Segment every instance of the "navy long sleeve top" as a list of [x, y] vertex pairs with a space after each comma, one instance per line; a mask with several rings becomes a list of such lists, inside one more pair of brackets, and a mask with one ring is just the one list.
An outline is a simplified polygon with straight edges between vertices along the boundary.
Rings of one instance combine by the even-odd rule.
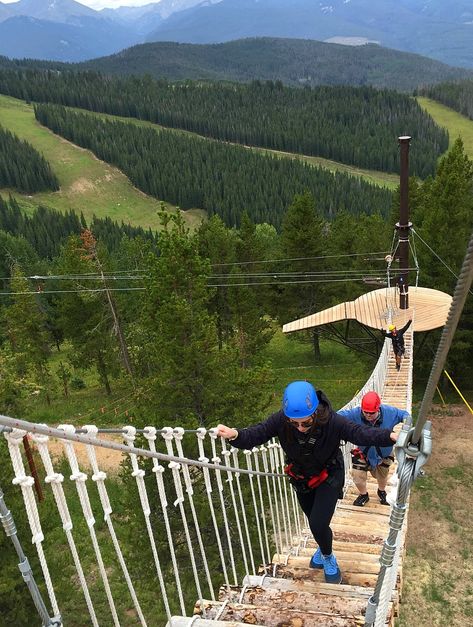
[[343, 464], [339, 451], [341, 441], [348, 441], [360, 445], [389, 446], [393, 444], [390, 436], [391, 430], [361, 425], [350, 421], [334, 412], [323, 392], [317, 391], [319, 402], [326, 406], [329, 411], [329, 420], [324, 424], [316, 424], [307, 433], [302, 433], [290, 425], [282, 411], [275, 412], [265, 420], [255, 425], [242, 429], [238, 429], [238, 437], [231, 443], [238, 449], [249, 449], [267, 442], [274, 437], [278, 438], [283, 449], [288, 463], [294, 463], [302, 474], [309, 476], [320, 473], [323, 468], [327, 468], [334, 459], [339, 459], [338, 467]]

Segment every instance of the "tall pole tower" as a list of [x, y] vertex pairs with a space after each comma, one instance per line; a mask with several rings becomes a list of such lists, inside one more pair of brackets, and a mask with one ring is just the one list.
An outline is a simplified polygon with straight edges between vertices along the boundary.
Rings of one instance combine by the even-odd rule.
[[398, 139], [400, 147], [400, 216], [399, 221], [396, 225], [398, 232], [398, 248], [399, 270], [398, 284], [400, 296], [400, 309], [404, 310], [409, 308], [408, 295], [408, 279], [409, 257], [409, 235], [412, 224], [409, 220], [409, 206], [408, 202], [409, 180], [409, 151], [411, 136], [400, 136]]

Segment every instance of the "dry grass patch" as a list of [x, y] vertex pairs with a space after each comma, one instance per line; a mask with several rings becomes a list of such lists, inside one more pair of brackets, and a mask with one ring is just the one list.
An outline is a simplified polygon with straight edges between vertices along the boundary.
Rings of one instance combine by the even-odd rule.
[[455, 406], [435, 410], [432, 416], [434, 440], [434, 447], [431, 459], [425, 470], [425, 477], [418, 479], [414, 486], [411, 499], [407, 540], [407, 553], [404, 563], [403, 597], [398, 627], [405, 627], [429, 625], [434, 626], [465, 627], [473, 624], [473, 502], [473, 417], [466, 408]]

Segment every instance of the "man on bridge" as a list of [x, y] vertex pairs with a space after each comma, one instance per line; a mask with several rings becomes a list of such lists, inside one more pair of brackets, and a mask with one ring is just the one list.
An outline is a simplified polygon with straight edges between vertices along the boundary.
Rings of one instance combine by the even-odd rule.
[[[353, 505], [362, 507], [370, 500], [367, 488], [367, 471], [377, 480], [378, 486], [377, 495], [382, 505], [389, 505], [385, 488], [387, 483], [389, 468], [394, 460], [392, 446], [383, 447], [373, 446], [358, 446], [351, 451], [352, 456], [353, 480], [360, 494], [354, 501]], [[381, 404], [381, 399], [376, 392], [370, 391], [362, 397], [361, 406], [346, 410], [342, 409], [336, 412], [349, 420], [358, 424], [392, 430], [398, 424], [402, 422], [408, 417], [409, 413], [392, 406]]]

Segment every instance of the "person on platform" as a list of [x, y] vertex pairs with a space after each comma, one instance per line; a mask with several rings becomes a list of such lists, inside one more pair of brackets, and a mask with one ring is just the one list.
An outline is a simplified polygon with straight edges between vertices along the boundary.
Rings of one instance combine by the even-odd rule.
[[335, 412], [325, 394], [306, 381], [294, 381], [286, 387], [283, 395], [282, 408], [260, 423], [241, 429], [234, 429], [220, 423], [216, 429], [217, 435], [229, 440], [238, 449], [249, 449], [265, 443], [274, 437], [278, 437], [286, 458], [285, 471], [296, 493], [298, 501], [307, 518], [313, 536], [319, 547], [310, 560], [310, 567], [324, 570], [325, 582], [337, 584], [342, 580], [341, 572], [332, 548], [333, 535], [330, 524], [338, 499], [343, 497], [344, 474], [344, 463], [340, 445], [341, 440], [368, 446], [389, 447], [397, 440], [397, 435], [389, 429], [368, 426], [349, 421]]
[[[357, 443], [356, 448], [352, 449], [352, 478], [359, 492], [358, 497], [354, 500], [353, 505], [363, 507], [370, 501], [367, 486], [367, 475], [368, 471], [377, 481], [378, 485], [377, 494], [381, 505], [388, 505], [386, 490], [389, 468], [394, 461], [392, 443], [388, 446], [364, 446]], [[373, 390], [364, 395], [361, 401], [361, 406], [346, 410], [342, 409], [337, 412], [349, 420], [357, 424], [392, 430], [410, 416], [408, 412], [389, 405], [382, 404], [379, 395]]]
[[387, 331], [380, 329], [381, 333], [387, 338], [391, 338], [396, 364], [396, 368], [399, 372], [402, 358], [405, 352], [404, 334], [412, 323], [412, 318], [402, 328], [398, 330], [394, 324], [390, 324]]

